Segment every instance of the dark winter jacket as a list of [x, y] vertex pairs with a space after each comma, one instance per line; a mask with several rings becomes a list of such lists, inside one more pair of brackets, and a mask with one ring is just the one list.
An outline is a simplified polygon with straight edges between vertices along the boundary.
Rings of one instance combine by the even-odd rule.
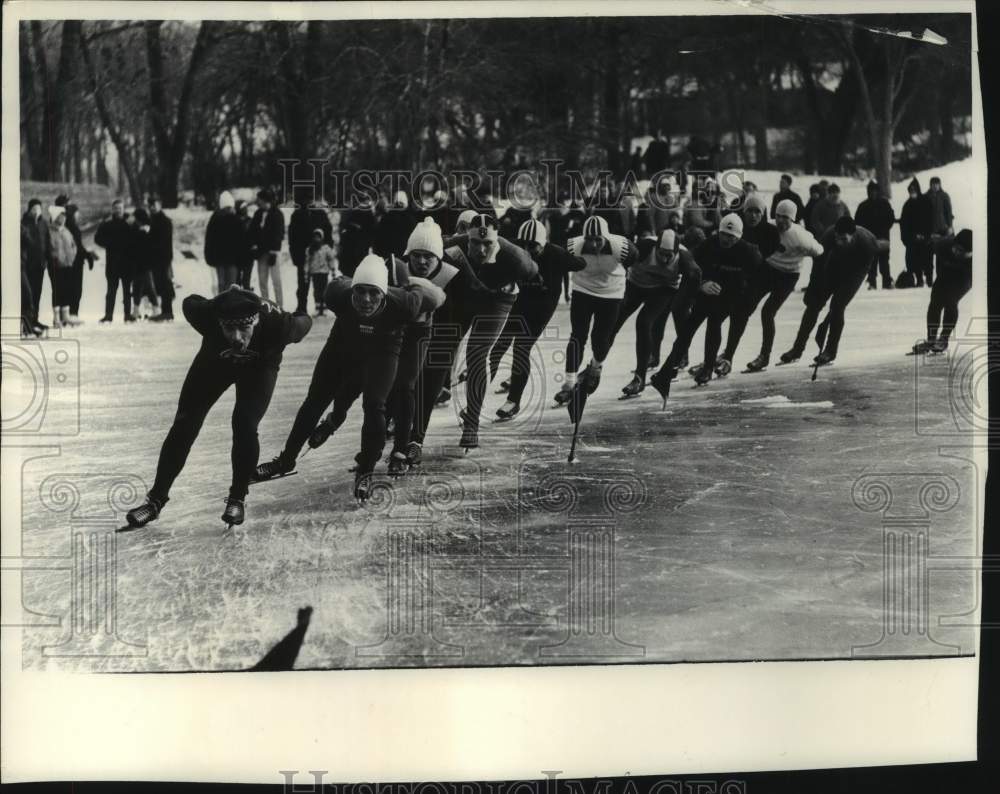
[[317, 228], [323, 230], [323, 243], [333, 247], [332, 225], [327, 213], [322, 207], [314, 206], [300, 206], [293, 211], [288, 226], [288, 242], [289, 252], [293, 263], [297, 268], [303, 267], [305, 263], [306, 251], [312, 239], [312, 233]]
[[74, 205], [67, 205], [67, 214], [66, 227], [70, 232], [76, 246], [76, 256], [73, 264], [75, 268], [81, 268], [86, 261], [92, 266], [95, 256], [83, 246], [82, 232], [76, 219], [78, 208]]
[[952, 228], [954, 219], [950, 197], [944, 190], [929, 190], [924, 196], [929, 206], [932, 233], [938, 235], [945, 235]]
[[657, 258], [658, 239], [645, 237], [636, 242], [637, 260], [628, 270], [627, 280], [640, 288], [667, 288], [678, 289], [683, 279], [697, 286], [701, 281], [701, 271], [690, 251], [683, 246], [679, 247], [677, 255], [669, 265], [663, 266]]
[[22, 257], [26, 268], [33, 271], [44, 270], [48, 264], [51, 248], [49, 225], [43, 214], [36, 219], [26, 212], [22, 217], [21, 224], [23, 232], [22, 237], [23, 250]]
[[139, 273], [152, 270], [154, 256], [151, 226], [144, 229], [137, 224], [130, 226], [131, 234], [129, 241], [129, 259], [132, 264], [134, 272]]
[[960, 282], [964, 281], [971, 284], [972, 278], [972, 255], [960, 258], [955, 257], [953, 250], [954, 238], [947, 238], [937, 241], [934, 245], [934, 251], [936, 258], [937, 275], [939, 279], [943, 278]]
[[860, 203], [856, 211], [855, 219], [856, 223], [871, 231], [877, 239], [888, 240], [891, 229], [896, 220], [893, 209], [889, 201], [881, 196], [869, 197]]
[[534, 279], [524, 282], [521, 286], [523, 293], [530, 295], [539, 295], [544, 294], [553, 296], [557, 302], [562, 289], [565, 278], [568, 273], [583, 270], [586, 266], [586, 261], [580, 257], [572, 255], [564, 248], [548, 241], [543, 247], [539, 255], [534, 260], [538, 270], [537, 275]]
[[899, 220], [901, 237], [903, 244], [908, 247], [915, 244], [925, 244], [929, 239], [932, 232], [932, 224], [930, 212], [931, 208], [920, 188], [918, 180], [914, 177], [907, 189], [915, 189], [917, 196], [909, 197], [903, 206]]
[[259, 366], [277, 369], [280, 365], [284, 348], [289, 344], [301, 341], [311, 328], [312, 322], [306, 313], [291, 314], [277, 309], [265, 302], [262, 308], [246, 354], [234, 357], [229, 351], [231, 347], [223, 335], [218, 320], [218, 305], [221, 295], [209, 300], [199, 295], [190, 295], [183, 300], [182, 309], [185, 318], [202, 337], [201, 350], [219, 356], [221, 362], [241, 366]]
[[258, 208], [254, 214], [251, 226], [251, 247], [257, 257], [267, 252], [280, 252], [285, 235], [285, 223], [283, 214], [278, 207], [271, 207], [268, 211]]
[[724, 248], [720, 243], [718, 233], [713, 233], [694, 253], [695, 260], [701, 270], [702, 283], [711, 281], [719, 284], [722, 289], [722, 295], [728, 298], [744, 292], [751, 275], [759, 269], [762, 260], [759, 252], [755, 246], [743, 240], [739, 240], [729, 248]]
[[374, 245], [376, 219], [372, 209], [359, 208], [342, 211], [339, 233], [339, 243], [338, 260], [341, 271], [345, 276], [351, 276], [362, 259]]
[[204, 250], [204, 257], [207, 264], [213, 267], [242, 267], [245, 261], [245, 252], [248, 247], [243, 224], [232, 208], [215, 210], [210, 219], [206, 231]]
[[817, 239], [821, 238], [828, 229], [832, 228], [838, 219], [845, 216], [850, 217], [851, 213], [845, 203], [839, 199], [834, 200], [829, 196], [816, 202], [810, 213], [810, 230]]
[[446, 257], [452, 262], [457, 263], [465, 259], [472, 271], [485, 288], [486, 292], [477, 290], [470, 296], [480, 309], [479, 304], [494, 302], [512, 304], [517, 294], [514, 284], [520, 285], [537, 278], [538, 266], [525, 251], [518, 246], [502, 238], [497, 239], [498, 247], [494, 262], [489, 262], [476, 266], [468, 258], [468, 238], [465, 234], [448, 238], [444, 241]]
[[766, 259], [776, 252], [781, 244], [781, 234], [777, 227], [763, 218], [755, 227], [744, 221], [742, 239], [756, 247], [762, 259]]
[[150, 214], [150, 254], [153, 268], [161, 272], [166, 272], [173, 262], [173, 226], [169, 217], [163, 211]]
[[807, 291], [810, 295], [822, 288], [832, 290], [840, 286], [855, 282], [860, 284], [866, 275], [878, 252], [878, 244], [874, 235], [862, 226], [857, 226], [851, 244], [844, 248], [837, 246], [835, 229], [830, 228], [820, 241], [824, 249], [824, 254], [814, 260]]
[[524, 209], [511, 206], [505, 212], [499, 223], [499, 232], [500, 236], [508, 240], [512, 241], [516, 239], [519, 228], [526, 221], [532, 219], [532, 211], [529, 209]]
[[796, 215], [794, 220], [798, 222], [802, 221], [804, 216], [804, 207], [800, 196], [795, 191], [789, 190], [780, 190], [775, 193], [772, 199], [770, 214], [772, 219], [775, 217], [777, 206], [782, 200], [790, 200], [797, 206]]
[[133, 227], [123, 218], [110, 217], [100, 224], [95, 234], [95, 243], [106, 249], [106, 273], [111, 276], [130, 277], [133, 269], [133, 264], [129, 259], [132, 248], [132, 241]]
[[373, 247], [375, 252], [381, 256], [386, 257], [391, 255], [402, 256], [406, 250], [409, 237], [418, 222], [418, 217], [408, 209], [397, 207], [388, 210], [379, 220], [375, 228]]

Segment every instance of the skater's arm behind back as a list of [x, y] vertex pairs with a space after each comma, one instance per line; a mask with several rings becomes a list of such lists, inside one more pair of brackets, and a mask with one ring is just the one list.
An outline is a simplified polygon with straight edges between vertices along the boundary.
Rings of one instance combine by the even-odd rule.
[[185, 297], [182, 303], [182, 311], [185, 318], [191, 326], [203, 336], [216, 328], [215, 319], [211, 300], [196, 294]]
[[446, 295], [443, 290], [428, 280], [410, 275], [408, 288], [407, 307], [411, 312], [414, 320], [426, 313], [433, 312], [445, 303]]

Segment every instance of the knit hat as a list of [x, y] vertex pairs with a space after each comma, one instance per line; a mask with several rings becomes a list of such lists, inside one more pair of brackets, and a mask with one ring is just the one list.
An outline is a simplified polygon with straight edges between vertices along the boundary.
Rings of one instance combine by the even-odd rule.
[[530, 219], [521, 224], [517, 233], [517, 239], [529, 243], [533, 242], [543, 246], [547, 243], [547, 232], [544, 225], [535, 219]]
[[934, 185], [932, 184], [936, 184], [940, 185], [941, 181], [940, 177], [935, 176], [930, 178], [929, 184]]
[[55, 206], [65, 207], [69, 202], [69, 196], [64, 193], [60, 193], [56, 198], [54, 202]]
[[265, 201], [274, 205], [275, 199], [274, 192], [269, 189], [263, 189], [257, 193], [257, 199], [260, 201]]
[[384, 295], [388, 290], [388, 272], [384, 260], [369, 249], [369, 253], [363, 258], [357, 267], [352, 279], [352, 286], [364, 285], [377, 287]]
[[219, 209], [232, 208], [235, 206], [234, 196], [228, 191], [223, 191], [219, 196], [218, 205]]
[[672, 253], [678, 250], [680, 243], [677, 233], [672, 229], [665, 229], [660, 236], [658, 247], [663, 250], [668, 251]]
[[404, 256], [414, 251], [425, 251], [432, 254], [440, 259], [443, 255], [443, 244], [440, 226], [428, 215], [423, 221], [415, 226], [409, 236]]
[[922, 191], [919, 181], [915, 176], [908, 185], [908, 190], [914, 190], [919, 195], [921, 195]]
[[133, 216], [135, 221], [138, 226], [150, 225], [150, 217], [148, 211], [141, 207], [134, 210]]
[[743, 223], [741, 218], [733, 212], [723, 217], [719, 226], [719, 233], [732, 235], [738, 238], [742, 237], [743, 229]]
[[761, 211], [766, 217], [767, 207], [765, 200], [757, 193], [752, 193], [747, 195], [744, 202], [744, 211], [751, 208], [755, 208]]
[[591, 216], [584, 221], [583, 232], [584, 237], [602, 237], [609, 240], [609, 231], [607, 222], [603, 217], [597, 216]]
[[461, 212], [456, 221], [456, 229], [464, 224], [466, 228], [470, 225], [472, 220], [477, 214], [476, 210], [468, 209]]
[[786, 173], [785, 173], [780, 176], [780, 181], [787, 181], [790, 185], [793, 181], [793, 180], [792, 176]]
[[54, 222], [59, 216], [65, 213], [65, 207], [57, 205], [51, 205], [48, 209], [49, 219], [50, 217], [50, 222]]
[[835, 183], [830, 183], [827, 188], [827, 193], [835, 192], [840, 193], [840, 187]]
[[470, 223], [468, 233], [469, 237], [477, 237], [485, 240], [496, 241], [498, 236], [496, 221], [493, 217], [485, 214], [477, 214]]
[[706, 237], [703, 230], [698, 227], [690, 227], [684, 232], [683, 239], [683, 243], [688, 250], [693, 250], [706, 241]]
[[34, 206], [42, 206], [42, 201], [37, 198], [33, 198], [29, 200], [27, 208], [29, 212]]
[[877, 191], [879, 187], [878, 183], [873, 179], [868, 182], [866, 187], [866, 191], [869, 192], [874, 189]]
[[849, 216], [846, 215], [839, 218], [834, 225], [835, 232], [838, 234], [853, 234], [856, 230], [856, 222]]
[[784, 199], [778, 203], [775, 212], [775, 217], [782, 216], [794, 221], [797, 213], [797, 208], [794, 202], [789, 199]]
[[966, 228], [959, 231], [953, 240], [954, 244], [961, 246], [965, 251], [972, 252], [972, 231]]
[[262, 303], [261, 298], [256, 294], [234, 284], [211, 300], [215, 304], [216, 315], [222, 325], [233, 327], [245, 327], [251, 324], [253, 320], [259, 313]]

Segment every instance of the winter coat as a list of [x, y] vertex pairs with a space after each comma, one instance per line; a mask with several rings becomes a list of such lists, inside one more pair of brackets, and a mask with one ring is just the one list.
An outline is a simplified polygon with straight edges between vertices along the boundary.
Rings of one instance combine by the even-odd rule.
[[959, 281], [968, 281], [971, 285], [972, 275], [972, 257], [970, 256], [959, 259], [954, 256], [952, 249], [954, 242], [953, 237], [937, 241], [933, 247], [936, 258], [936, 265], [939, 279], [943, 276], [952, 277]]
[[790, 189], [788, 190], [780, 190], [775, 193], [772, 199], [770, 215], [772, 219], [775, 217], [777, 206], [782, 200], [790, 200], [796, 205], [796, 215], [794, 219], [795, 222], [803, 221], [805, 211], [800, 195]]
[[373, 245], [376, 219], [374, 213], [369, 209], [358, 208], [342, 212], [339, 232], [340, 242], [338, 254], [338, 259], [341, 270], [344, 275], [352, 275], [357, 266]]
[[247, 249], [247, 243], [242, 222], [231, 208], [216, 210], [212, 215], [207, 226], [204, 247], [204, 257], [207, 264], [212, 267], [242, 267], [245, 261], [245, 253]]
[[832, 228], [840, 217], [850, 217], [851, 213], [844, 202], [840, 199], [834, 200], [828, 197], [818, 201], [810, 213], [810, 230], [817, 239], [821, 238], [828, 229]]
[[133, 227], [123, 218], [117, 218], [111, 217], [102, 222], [95, 233], [95, 243], [106, 250], [106, 274], [110, 276], [125, 277], [130, 277], [133, 270], [133, 264], [130, 258], [132, 250], [132, 237]]
[[722, 296], [732, 297], [745, 291], [751, 275], [759, 269], [761, 262], [760, 253], [755, 246], [741, 239], [728, 248], [724, 248], [720, 243], [718, 233], [713, 233], [694, 253], [695, 260], [701, 269], [703, 283], [709, 281], [717, 283], [722, 289]]
[[152, 213], [150, 217], [150, 253], [152, 267], [165, 273], [172, 263], [173, 257], [173, 228], [171, 220], [162, 212]]
[[932, 233], [938, 235], [945, 235], [952, 228], [954, 219], [950, 197], [944, 190], [930, 190], [923, 195], [928, 204], [930, 216]]
[[683, 277], [696, 285], [701, 282], [701, 272], [690, 251], [682, 245], [678, 248], [677, 254], [669, 265], [662, 265], [657, 257], [658, 238], [643, 238], [636, 244], [637, 252], [636, 262], [629, 268], [627, 280], [639, 288], [664, 288], [679, 289]]
[[871, 231], [877, 239], [888, 240], [891, 229], [896, 220], [893, 209], [889, 201], [881, 196], [865, 199], [860, 203], [856, 211], [855, 218], [856, 223]]
[[538, 266], [538, 274], [536, 279], [522, 284], [522, 290], [526, 293], [553, 293], [557, 300], [561, 292], [563, 283], [567, 274], [581, 270], [586, 267], [586, 261], [580, 257], [570, 254], [566, 249], [548, 241], [534, 260]]
[[932, 232], [932, 224], [930, 214], [930, 207], [924, 195], [909, 198], [904, 204], [899, 221], [901, 237], [903, 244], [908, 247], [914, 245], [925, 244], [929, 239]]
[[72, 268], [77, 254], [77, 247], [70, 231], [65, 225], [61, 226], [52, 223], [50, 227], [50, 240], [51, 244], [49, 258], [49, 264], [54, 269], [60, 270]]
[[260, 256], [267, 252], [280, 252], [285, 235], [285, 223], [283, 213], [276, 207], [271, 207], [268, 211], [258, 208], [254, 214], [251, 226], [251, 246], [256, 256]]
[[295, 267], [303, 267], [306, 260], [306, 253], [312, 239], [312, 232], [319, 227], [323, 232], [323, 241], [326, 246], [333, 246], [332, 224], [327, 213], [322, 207], [312, 206], [302, 206], [295, 209], [290, 218], [287, 230], [289, 254]]
[[529, 209], [524, 209], [512, 206], [508, 208], [500, 220], [499, 227], [499, 234], [506, 239], [512, 241], [516, 239], [518, 230], [523, 223], [532, 218], [532, 211]]
[[762, 259], [766, 259], [776, 252], [780, 245], [780, 232], [776, 226], [770, 223], [766, 219], [762, 219], [755, 227], [744, 221], [744, 225], [742, 239], [756, 247]]
[[417, 216], [408, 209], [396, 207], [388, 210], [377, 223], [374, 230], [373, 250], [380, 256], [387, 257], [391, 255], [402, 256], [406, 250], [409, 236], [418, 222]]
[[310, 245], [305, 251], [303, 264], [305, 271], [310, 275], [328, 274], [334, 277], [339, 277], [340, 273], [338, 269], [336, 256], [331, 246], [325, 243], [315, 248]]
[[780, 233], [778, 248], [765, 260], [778, 271], [795, 273], [799, 272], [803, 258], [807, 256], [815, 258], [824, 254], [824, 249], [804, 226], [797, 224], [792, 224], [787, 231]]
[[811, 295], [822, 287], [830, 290], [864, 277], [868, 272], [878, 253], [878, 245], [875, 236], [862, 226], [857, 226], [851, 244], [844, 248], [837, 246], [835, 241], [836, 231], [831, 227], [820, 241], [826, 253], [814, 261], [807, 292]]
[[44, 216], [40, 216], [36, 219], [26, 212], [22, 217], [21, 224], [23, 232], [22, 237], [24, 245], [22, 255], [26, 268], [30, 270], [44, 270], [49, 261], [51, 246], [49, 225]]

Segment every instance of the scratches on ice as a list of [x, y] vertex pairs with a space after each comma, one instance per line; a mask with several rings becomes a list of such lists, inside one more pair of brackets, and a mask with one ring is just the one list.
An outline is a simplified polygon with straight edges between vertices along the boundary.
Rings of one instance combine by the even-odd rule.
[[768, 397], [744, 400], [739, 401], [741, 405], [749, 405], [780, 409], [795, 408], [834, 408], [834, 403], [828, 400], [811, 402], [794, 402], [784, 395], [773, 395]]

